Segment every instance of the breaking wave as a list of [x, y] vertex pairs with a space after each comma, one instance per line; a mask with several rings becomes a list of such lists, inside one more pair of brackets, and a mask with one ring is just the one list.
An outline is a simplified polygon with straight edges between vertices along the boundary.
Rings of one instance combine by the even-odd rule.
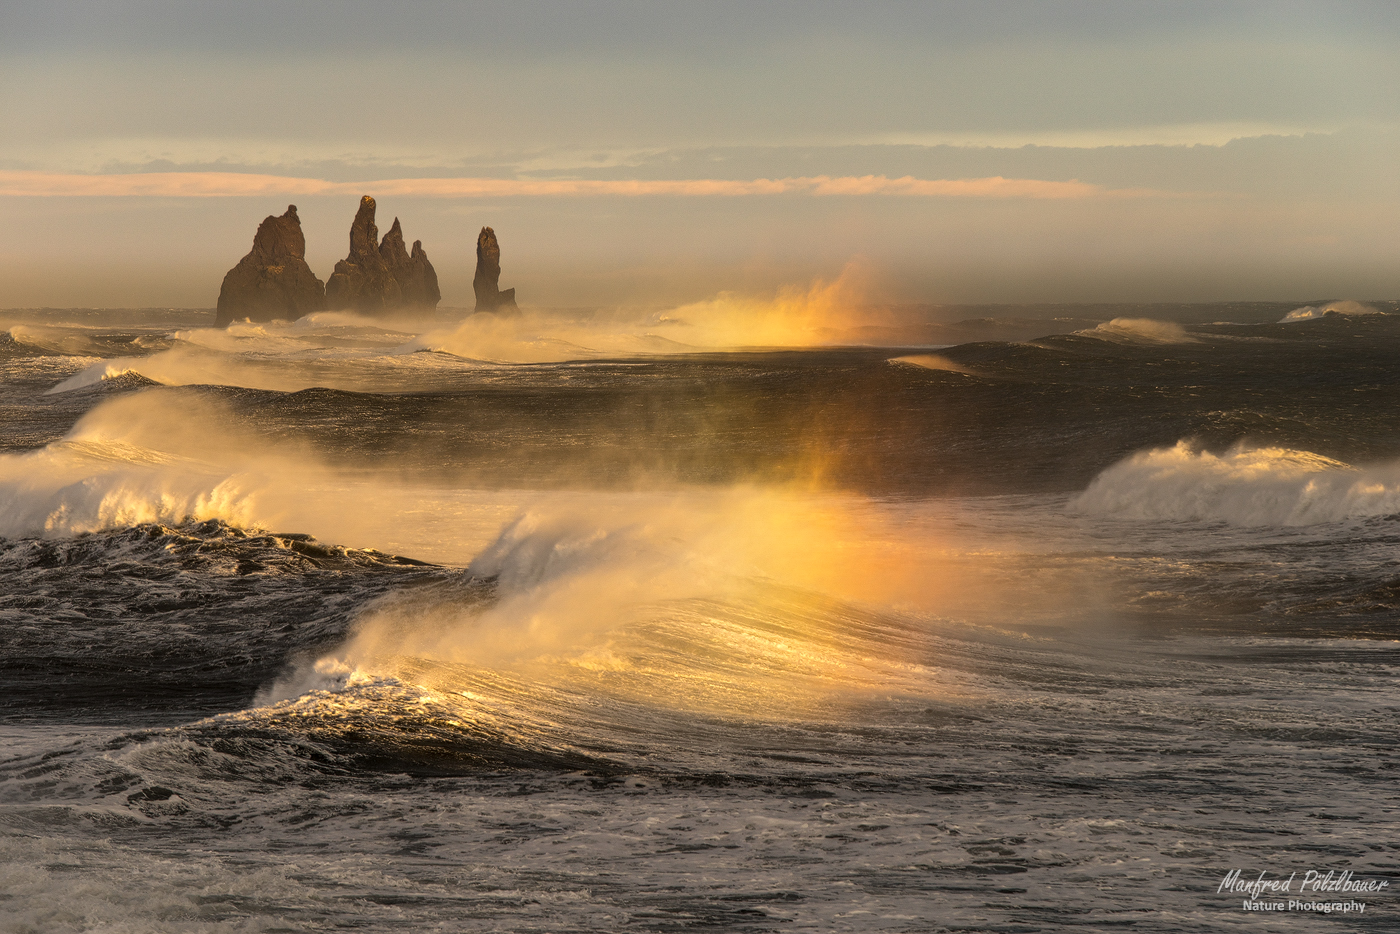
[[78, 357], [109, 357], [136, 352], [150, 352], [169, 345], [169, 339], [158, 334], [122, 335], [103, 330], [70, 325], [62, 326], [45, 326], [34, 324], [17, 324], [0, 333], [0, 343], [10, 343], [37, 353]]
[[[293, 441], [271, 446], [243, 427], [228, 408], [200, 393], [159, 388], [109, 398], [89, 411], [59, 440], [34, 450], [0, 456], [0, 537], [65, 536], [152, 523], [167, 526], [214, 520], [245, 528], [266, 528], [298, 515], [297, 502], [314, 499], [309, 490], [326, 477], [326, 470]], [[115, 375], [116, 383], [140, 379], [132, 373]]]
[[1075, 331], [1076, 335], [1098, 339], [1129, 343], [1183, 343], [1195, 341], [1186, 332], [1182, 325], [1174, 322], [1120, 317], [1098, 325], [1091, 329]]
[[1153, 520], [1206, 520], [1245, 526], [1297, 526], [1400, 513], [1400, 463], [1362, 469], [1312, 452], [1275, 447], [1236, 447], [1217, 455], [1183, 441], [1172, 447], [1141, 452], [1103, 471], [1071, 504], [1071, 508], [1094, 515]]
[[239, 528], [305, 533], [352, 547], [369, 548], [462, 565], [491, 541], [503, 522], [519, 510], [522, 492], [427, 488], [404, 482], [395, 471], [346, 473], [329, 466], [306, 444], [294, 438], [271, 438], [257, 432], [248, 420], [201, 390], [159, 387], [109, 398], [90, 409], [61, 439], [34, 450], [0, 455], [0, 536], [58, 538], [152, 523], [167, 526], [217, 520]]
[[491, 583], [492, 599], [481, 601], [478, 591], [446, 589], [383, 601], [364, 616], [346, 645], [274, 683], [258, 698], [262, 704], [389, 681], [410, 683], [444, 697], [469, 698], [478, 718], [490, 710], [509, 709], [515, 732], [542, 731], [563, 742], [553, 723], [586, 723], [590, 734], [615, 721], [611, 706], [769, 718], [809, 715], [836, 696], [903, 692], [919, 694], [945, 689], [921, 659], [929, 630], [898, 616], [872, 616], [854, 609], [861, 596], [887, 596], [886, 587], [936, 601], [927, 567], [883, 569], [882, 580], [871, 580], [890, 543], [861, 533], [858, 505], [759, 490], [736, 490], [717, 496], [616, 499], [603, 507], [543, 505], [519, 515], [467, 568], [465, 580]]
[[1288, 323], [1323, 318], [1330, 314], [1350, 316], [1378, 315], [1383, 313], [1371, 306], [1352, 300], [1342, 300], [1330, 302], [1319, 306], [1305, 306], [1292, 310], [1281, 319], [1279, 323]]

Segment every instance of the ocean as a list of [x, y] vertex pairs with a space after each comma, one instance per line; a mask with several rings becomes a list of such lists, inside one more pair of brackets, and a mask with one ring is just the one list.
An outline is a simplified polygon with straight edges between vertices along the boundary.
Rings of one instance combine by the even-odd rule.
[[[210, 309], [0, 311], [0, 930], [7, 932], [600, 931], [1396, 931], [1400, 877], [1400, 305], [1385, 303], [909, 308], [849, 315], [815, 292], [762, 307], [717, 301], [664, 312], [566, 310], [380, 321], [340, 314], [215, 329]], [[1227, 877], [1285, 879], [1304, 908], [1254, 908]], [[1303, 891], [1298, 880], [1331, 871], [1386, 887]]]

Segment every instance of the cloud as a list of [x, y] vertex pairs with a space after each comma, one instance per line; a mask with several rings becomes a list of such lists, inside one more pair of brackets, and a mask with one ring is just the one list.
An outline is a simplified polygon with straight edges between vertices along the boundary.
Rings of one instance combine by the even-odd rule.
[[0, 171], [0, 197], [216, 197], [354, 195], [372, 192], [378, 196], [460, 198], [541, 197], [742, 197], [790, 194], [814, 196], [886, 196], [1017, 199], [1081, 199], [1099, 197], [1151, 197], [1165, 194], [1144, 189], [1109, 189], [1076, 180], [1064, 181], [994, 177], [950, 179], [889, 178], [883, 175], [794, 177], [774, 179], [593, 180], [473, 178], [412, 178], [357, 182], [334, 182], [313, 178], [225, 172], [166, 172], [127, 174], [69, 174], [28, 171]]
[[1005, 130], [876, 133], [840, 141], [851, 145], [944, 146], [979, 148], [1014, 149], [1028, 146], [1050, 148], [1091, 149], [1119, 147], [1170, 146], [1186, 147], [1199, 146], [1218, 148], [1236, 140], [1270, 137], [1301, 137], [1309, 134], [1329, 136], [1339, 132], [1338, 120], [1329, 122], [1216, 121], [1188, 123], [1129, 125], [1087, 129]]

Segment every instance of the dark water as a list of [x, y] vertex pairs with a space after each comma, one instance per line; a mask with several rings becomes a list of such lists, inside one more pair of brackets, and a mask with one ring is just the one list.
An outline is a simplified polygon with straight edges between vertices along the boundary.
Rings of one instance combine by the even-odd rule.
[[1400, 885], [1396, 811], [1400, 551], [1400, 314], [1337, 315], [1276, 324], [1293, 305], [1118, 309], [977, 309], [969, 321], [849, 329], [856, 346], [717, 350], [662, 322], [580, 314], [384, 323], [329, 314], [290, 325], [208, 327], [208, 312], [0, 312], [0, 912], [3, 931], [405, 930], [680, 931], [1394, 930], [1392, 894], [1291, 894], [1308, 902], [1364, 901], [1364, 912], [1246, 911], [1222, 879], [1333, 870]]

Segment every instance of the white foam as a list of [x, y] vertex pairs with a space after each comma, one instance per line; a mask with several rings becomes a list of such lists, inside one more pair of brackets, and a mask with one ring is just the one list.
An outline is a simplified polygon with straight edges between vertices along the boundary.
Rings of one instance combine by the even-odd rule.
[[232, 411], [206, 396], [183, 391], [159, 389], [120, 396], [95, 406], [62, 439], [33, 451], [0, 455], [0, 537], [66, 536], [151, 522], [172, 525], [187, 520], [219, 519], [241, 527], [310, 533], [325, 541], [451, 563], [465, 563], [491, 541], [506, 518], [519, 511], [521, 494], [485, 492], [470, 488], [422, 489], [398, 481], [393, 471], [384, 476], [341, 475], [321, 462], [302, 444], [289, 440], [274, 442], [254, 434]]
[[1379, 315], [1384, 313], [1373, 307], [1353, 300], [1339, 300], [1316, 306], [1303, 306], [1291, 311], [1281, 319], [1279, 323], [1291, 323], [1322, 318], [1330, 314], [1351, 316]]
[[144, 376], [136, 367], [142, 358], [128, 358], [123, 360], [107, 361], [100, 361], [91, 365], [48, 390], [46, 394], [55, 394], [90, 387], [109, 380], [118, 379], [125, 376]]
[[[130, 372], [164, 385], [221, 385], [289, 392], [315, 387], [360, 391], [402, 392], [437, 388], [443, 377], [489, 365], [539, 364], [754, 348], [807, 347], [863, 342], [867, 326], [889, 324], [889, 312], [863, 304], [862, 271], [851, 265], [835, 281], [816, 280], [806, 286], [791, 286], [765, 296], [725, 292], [707, 300], [659, 311], [637, 310], [548, 311], [527, 308], [513, 315], [472, 314], [449, 326], [434, 318], [377, 320], [345, 312], [321, 312], [292, 321], [234, 322], [223, 328], [190, 328], [173, 333], [174, 345], [147, 355], [98, 360], [51, 389], [57, 393], [90, 386]], [[64, 338], [74, 347], [88, 348], [88, 339], [70, 335]]]
[[1183, 326], [1178, 323], [1151, 319], [1123, 318], [1119, 317], [1098, 325], [1094, 328], [1074, 332], [1076, 335], [1124, 343], [1183, 343], [1194, 342], [1194, 338], [1188, 336]]
[[100, 352], [101, 342], [93, 339], [92, 329], [69, 325], [58, 327], [45, 327], [30, 324], [13, 326], [8, 329], [12, 339], [19, 343], [66, 355], [77, 356], [94, 356]]
[[1184, 441], [1172, 447], [1140, 452], [1103, 471], [1070, 506], [1087, 514], [1153, 520], [1207, 520], [1246, 526], [1294, 526], [1400, 513], [1400, 464], [1389, 464], [1363, 470], [1316, 453], [1276, 447], [1235, 447], [1218, 456]]

